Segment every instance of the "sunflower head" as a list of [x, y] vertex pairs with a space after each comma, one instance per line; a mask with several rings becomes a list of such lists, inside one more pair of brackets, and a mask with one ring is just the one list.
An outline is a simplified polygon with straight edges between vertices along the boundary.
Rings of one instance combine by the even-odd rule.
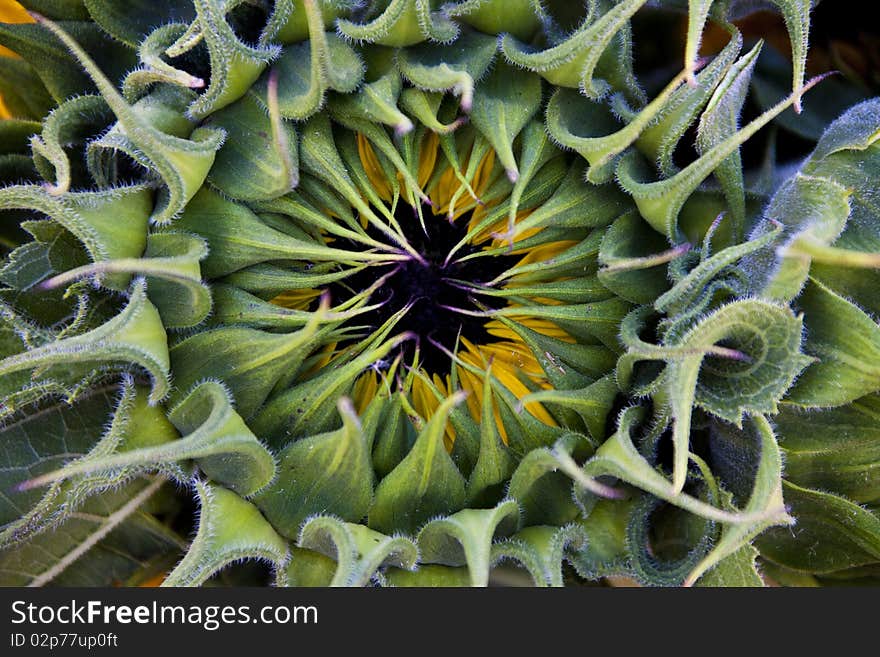
[[[776, 1], [787, 44], [779, 52], [753, 36], [760, 21], [736, 3], [690, 3], [683, 18], [677, 2], [491, 0], [350, 2], [346, 0], [197, 0], [165, 6], [90, 1], [80, 3], [0, 2], [0, 190], [0, 431], [9, 447], [0, 466], [0, 483], [13, 492], [0, 507], [0, 571], [7, 583], [253, 583], [312, 585], [485, 585], [494, 579], [552, 585], [631, 580], [650, 585], [739, 585], [872, 576], [880, 560], [876, 471], [880, 328], [875, 321], [880, 218], [871, 200], [880, 124], [879, 104], [838, 80], [806, 79], [810, 2]], [[188, 494], [201, 506], [195, 526]]]

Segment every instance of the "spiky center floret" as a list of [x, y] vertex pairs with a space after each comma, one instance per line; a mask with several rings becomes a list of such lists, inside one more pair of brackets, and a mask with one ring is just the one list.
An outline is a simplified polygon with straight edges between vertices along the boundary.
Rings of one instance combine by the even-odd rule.
[[419, 347], [419, 363], [427, 373], [447, 374], [452, 366], [450, 355], [461, 337], [479, 345], [492, 339], [486, 327], [486, 319], [460, 312], [467, 309], [476, 311], [501, 305], [490, 297], [476, 304], [471, 287], [484, 285], [502, 274], [517, 261], [519, 257], [505, 256], [466, 259], [468, 255], [478, 252], [478, 247], [469, 243], [451, 257], [453, 248], [466, 236], [470, 212], [453, 222], [433, 214], [429, 205], [422, 205], [421, 222], [416, 209], [404, 203], [399, 203], [394, 216], [407, 241], [423, 259], [413, 257], [402, 262], [366, 268], [329, 287], [333, 299], [344, 300], [382, 280], [382, 284], [372, 295], [370, 301], [378, 307], [355, 318], [354, 323], [373, 332], [404, 310], [395, 327], [396, 331], [412, 334], [416, 339], [401, 344], [405, 362], [411, 362], [415, 347]]

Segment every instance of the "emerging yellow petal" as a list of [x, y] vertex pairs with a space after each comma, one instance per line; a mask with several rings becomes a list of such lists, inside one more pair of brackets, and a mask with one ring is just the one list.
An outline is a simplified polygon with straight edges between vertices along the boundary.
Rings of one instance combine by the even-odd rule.
[[[7, 23], [26, 23], [33, 22], [32, 18], [22, 6], [14, 0], [0, 0], [0, 22]], [[2, 95], [0, 98], [0, 119], [4, 119], [13, 117], [3, 101]], [[3, 46], [0, 46], [0, 56], [13, 57], [19, 57], [16, 53]]]

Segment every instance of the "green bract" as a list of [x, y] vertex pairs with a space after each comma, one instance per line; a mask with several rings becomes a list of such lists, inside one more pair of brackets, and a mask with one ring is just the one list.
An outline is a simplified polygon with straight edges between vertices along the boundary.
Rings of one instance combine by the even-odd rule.
[[[820, 77], [805, 77], [811, 0], [771, 0], [792, 47], [781, 54], [737, 27], [752, 5], [731, 0], [454, 1], [242, 0], [147, 1], [25, 1], [34, 22], [0, 23], [0, 42], [21, 57], [0, 57], [0, 233], [0, 584], [201, 584], [213, 578], [228, 584], [435, 586], [511, 582], [556, 587], [625, 577], [646, 585], [746, 586], [877, 581], [880, 576], [880, 324], [880, 99], [862, 99], [844, 112]], [[678, 21], [684, 38], [682, 61], [639, 62], [652, 21]], [[804, 120], [815, 139], [794, 156], [784, 152], [786, 132]], [[714, 56], [699, 56], [705, 30], [723, 35]], [[12, 2], [0, 2], [1, 16], [27, 17]]]

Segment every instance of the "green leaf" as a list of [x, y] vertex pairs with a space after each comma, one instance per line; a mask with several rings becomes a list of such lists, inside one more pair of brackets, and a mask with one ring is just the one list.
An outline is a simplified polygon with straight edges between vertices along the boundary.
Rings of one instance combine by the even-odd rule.
[[0, 94], [7, 109], [12, 116], [22, 119], [38, 120], [47, 115], [54, 105], [55, 101], [46, 89], [33, 67], [22, 59], [9, 57], [0, 57]]
[[165, 331], [156, 308], [147, 300], [144, 281], [139, 279], [132, 285], [128, 305], [118, 314], [99, 327], [76, 336], [66, 337], [0, 361], [0, 386], [8, 381], [10, 376], [22, 371], [49, 371], [34, 378], [51, 380], [55, 376], [62, 376], [69, 398], [74, 396], [79, 376], [86, 380], [94, 374], [96, 368], [103, 368], [110, 364], [129, 366], [136, 365], [146, 370], [152, 379], [151, 403], [157, 403], [166, 396], [170, 388], [170, 365]]
[[[742, 128], [726, 138], [679, 172], [669, 177], [654, 181], [650, 180], [651, 172], [641, 156], [632, 150], [620, 159], [616, 171], [617, 178], [621, 186], [632, 195], [641, 214], [654, 228], [676, 242], [681, 239], [678, 217], [685, 203], [707, 177], [745, 142], [784, 110], [795, 102], [796, 97], [791, 94]], [[803, 88], [804, 92], [819, 82], [822, 78], [815, 78]]]
[[722, 528], [720, 537], [706, 557], [693, 569], [685, 580], [685, 585], [691, 585], [712, 569], [718, 567], [722, 569], [715, 577], [725, 576], [732, 565], [729, 560], [735, 557], [738, 561], [743, 558], [742, 551], [747, 550], [751, 541], [768, 527], [782, 525], [792, 525], [796, 523], [787, 513], [783, 502], [781, 473], [782, 469], [782, 458], [770, 425], [764, 417], [759, 415], [752, 419], [747, 430], [757, 435], [758, 449], [758, 464], [751, 493], [742, 511], [748, 514], [755, 514], [759, 518], [753, 524], [743, 523], [726, 526]]
[[[716, 280], [721, 278], [726, 274], [733, 278], [736, 274], [731, 275], [731, 269], [746, 258], [770, 245], [780, 232], [779, 226], [775, 229], [742, 243], [727, 247], [714, 254], [710, 252], [711, 231], [704, 240], [700, 262], [685, 274], [676, 275], [677, 280], [671, 289], [653, 301], [654, 309], [671, 314], [684, 313], [705, 304], [706, 290], [711, 289]], [[716, 225], [721, 220], [716, 218]], [[687, 263], [683, 260], [677, 263]]]
[[[149, 120], [168, 120], [163, 115], [168, 110], [154, 105], [178, 105], [183, 96], [163, 90], [141, 100], [134, 106], [130, 106], [96, 63], [63, 28], [43, 18], [43, 23], [67, 48], [92, 79], [99, 91], [118, 119], [121, 134], [107, 133], [100, 142], [105, 146], [121, 148], [142, 163], [148, 162], [159, 174], [165, 183], [150, 219], [156, 223], [166, 223], [175, 217], [192, 197], [204, 181], [224, 136], [218, 128], [198, 127], [187, 138], [174, 134], [167, 134]], [[212, 76], [212, 87], [218, 79]], [[211, 0], [198, 0], [205, 3]]]
[[243, 205], [232, 202], [206, 187], [202, 187], [189, 203], [180, 219], [175, 224], [176, 228], [190, 231], [204, 238], [208, 243], [210, 251], [202, 264], [204, 274], [208, 279], [217, 278], [255, 264], [269, 261], [286, 259], [353, 263], [383, 259], [382, 255], [327, 247], [323, 243], [291, 237], [263, 223], [256, 214]]
[[144, 568], [150, 560], [176, 554], [183, 547], [180, 539], [167, 528], [140, 508], [157, 493], [165, 481], [160, 478], [152, 481], [134, 481], [122, 488], [94, 497], [67, 522], [52, 530], [38, 535], [22, 545], [0, 551], [0, 579], [6, 586], [40, 586], [50, 584], [61, 586], [108, 586], [120, 584]]
[[578, 519], [575, 524], [587, 537], [586, 543], [571, 551], [570, 561], [580, 577], [587, 579], [597, 579], [603, 576], [625, 574], [631, 574], [629, 563], [629, 556], [626, 549], [626, 530], [633, 506], [637, 497], [621, 500], [598, 499], [584, 519]]
[[474, 88], [475, 82], [482, 79], [493, 60], [497, 49], [496, 39], [478, 32], [464, 32], [454, 43], [439, 45], [426, 43], [398, 51], [397, 64], [401, 73], [410, 83], [425, 91], [443, 92], [448, 90], [460, 98], [460, 106], [465, 113], [470, 112], [473, 104]]
[[[627, 524], [625, 540], [626, 550], [629, 557], [630, 576], [638, 583], [648, 586], [680, 586], [689, 573], [705, 554], [715, 531], [714, 523], [676, 509], [670, 509], [654, 496], [641, 495], [633, 507]], [[713, 502], [711, 487], [701, 481], [700, 494]]]
[[[76, 95], [93, 92], [95, 87], [73, 59], [69, 57], [63, 42], [59, 44], [58, 33], [53, 34], [47, 27], [47, 22], [42, 25], [33, 23], [11, 24], [2, 23], [0, 27], [0, 43], [22, 56], [37, 74], [57, 104]], [[110, 38], [96, 25], [86, 22], [62, 22], [63, 29], [70, 32], [89, 54], [96, 58], [101, 69], [107, 71], [110, 78], [118, 82], [136, 63], [131, 50]]]
[[[362, 270], [363, 266], [348, 268], [337, 271], [333, 265], [297, 265], [292, 263], [283, 267], [273, 264], [258, 264], [239, 270], [220, 279], [222, 283], [251, 293], [261, 298], [273, 298], [284, 292], [295, 289], [316, 289], [342, 279]], [[215, 286], [214, 293], [219, 289]]]
[[[296, 538], [305, 520], [314, 514], [331, 514], [347, 521], [356, 522], [366, 516], [373, 498], [373, 476], [369, 454], [360, 422], [349, 400], [342, 398], [337, 405], [343, 424], [342, 428], [332, 432], [308, 436], [292, 443], [279, 453], [278, 475], [272, 485], [257, 496], [254, 501], [278, 532], [289, 538]], [[299, 547], [309, 547], [301, 539]], [[303, 535], [308, 536], [303, 526]]]
[[[673, 438], [674, 452], [674, 487], [680, 492], [686, 473], [691, 418], [694, 404], [727, 421], [740, 426], [744, 414], [775, 413], [778, 403], [810, 359], [801, 353], [802, 320], [785, 307], [756, 299], [741, 299], [722, 306], [693, 324], [679, 336], [673, 336], [670, 347], [658, 347], [642, 342], [635, 332], [624, 330], [623, 337], [631, 351], [620, 361], [630, 367], [634, 359], [667, 359], [664, 382], [675, 423]], [[618, 378], [628, 383], [628, 369], [618, 371]]]
[[[444, 124], [438, 114], [441, 110], [445, 96], [438, 92], [427, 92], [417, 88], [407, 87], [400, 92], [399, 107], [424, 127], [440, 135], [447, 135], [453, 132], [465, 123], [465, 117], [460, 116]], [[456, 166], [456, 171], [460, 174]]]
[[578, 243], [551, 257], [541, 260], [515, 265], [489, 283], [493, 284], [509, 279], [518, 283], [532, 283], [540, 281], [552, 281], [561, 277], [567, 277], [577, 272], [578, 276], [585, 272], [593, 272], [597, 266], [599, 249], [602, 239], [603, 230], [594, 230]]
[[[388, 237], [401, 248], [417, 259], [421, 258], [398, 232], [389, 227], [396, 224], [391, 219], [387, 222], [379, 218], [349, 174], [334, 141], [332, 126], [327, 116], [322, 112], [312, 117], [302, 129], [300, 145], [300, 161], [302, 169], [320, 180], [347, 200], [352, 208], [356, 209], [362, 219], [366, 219], [368, 223]], [[387, 139], [387, 135], [382, 130], [381, 134]], [[380, 131], [374, 127], [376, 134]]]
[[[210, 320], [211, 325], [235, 325], [289, 332], [305, 326], [316, 317], [316, 311], [293, 309], [281, 306], [229, 285], [215, 284], [212, 290], [215, 305]], [[358, 312], [357, 304], [349, 300], [332, 311], [332, 322], [327, 321], [327, 326], [331, 327], [343, 320], [354, 317]], [[309, 289], [309, 288], [284, 288], [281, 293], [296, 289]], [[318, 335], [327, 334], [325, 330]]]
[[763, 558], [790, 569], [810, 573], [828, 573], [858, 566], [880, 562], [880, 519], [873, 513], [837, 495], [800, 487], [784, 480], [783, 493], [790, 512], [797, 524], [792, 528], [773, 528], [758, 537], [756, 544]]
[[[736, 29], [730, 40], [720, 53], [695, 76], [696, 85], [690, 83], [677, 89], [654, 123], [646, 127], [637, 140], [637, 147], [650, 159], [656, 162], [663, 175], [673, 175], [677, 169], [673, 160], [673, 156], [676, 148], [707, 102], [722, 78], [729, 70], [742, 47], [742, 35]], [[688, 57], [685, 71], [696, 72], [694, 65], [697, 57]], [[692, 21], [697, 17], [695, 13], [690, 13], [688, 21]], [[692, 43], [690, 37], [686, 46], [691, 47]]]
[[513, 141], [539, 109], [541, 98], [541, 81], [534, 76], [521, 75], [508, 65], [499, 62], [487, 77], [477, 85], [471, 116], [472, 123], [492, 145], [510, 180], [514, 182], [519, 178], [519, 169], [513, 151]]
[[619, 216], [605, 232], [599, 251], [599, 262], [604, 266], [598, 270], [598, 279], [604, 287], [621, 297], [638, 304], [652, 303], [668, 289], [664, 268], [669, 261], [684, 254], [690, 245], [685, 244], [670, 250], [661, 236], [655, 231], [634, 211]]
[[201, 469], [213, 480], [230, 488], [241, 495], [250, 495], [264, 488], [276, 475], [275, 459], [245, 424], [240, 415], [233, 410], [229, 393], [219, 383], [208, 381], [197, 386], [181, 401], [170, 410], [169, 418], [184, 436], [179, 442], [167, 446], [164, 452], [155, 449], [154, 458], [157, 462], [163, 458], [176, 459], [187, 458], [195, 460]]
[[291, 558], [282, 576], [277, 578], [276, 584], [280, 586], [299, 587], [328, 587], [339, 569], [336, 561], [322, 553], [290, 546]]
[[463, 393], [455, 393], [442, 402], [419, 435], [413, 447], [400, 464], [380, 482], [376, 489], [374, 502], [368, 517], [368, 527], [389, 535], [397, 530], [413, 534], [430, 518], [460, 510], [466, 504], [466, 483], [444, 447], [443, 436], [447, 420], [454, 406], [463, 401]]
[[466, 489], [468, 505], [477, 508], [491, 505], [503, 496], [501, 488], [507, 482], [514, 467], [514, 460], [502, 440], [496, 424], [493, 410], [491, 381], [491, 377], [487, 375], [483, 380], [483, 399], [480, 417], [480, 446], [477, 460], [468, 480]]
[[[108, 387], [92, 389], [71, 405], [57, 401], [41, 404], [38, 412], [22, 414], [3, 428], [8, 460], [0, 484], [7, 491], [0, 512], [0, 546], [7, 548], [66, 521], [91, 497], [123, 484], [144, 472], [158, 470], [169, 476], [179, 475], [173, 468], [124, 466], [89, 474], [90, 466], [108, 455], [172, 441], [178, 438], [177, 432], [159, 408], [147, 405], [147, 390], [137, 389], [127, 377], [123, 382], [118, 400], [112, 401]], [[80, 475], [63, 480], [55, 478], [47, 490], [39, 491], [47, 474], [56, 473], [68, 460], [73, 467], [84, 465]]]
[[399, 72], [392, 70], [361, 85], [357, 93], [339, 94], [332, 97], [329, 106], [330, 112], [337, 121], [344, 124], [359, 119], [374, 124], [384, 124], [393, 128], [396, 136], [401, 136], [413, 130], [413, 122], [399, 110], [397, 103], [402, 89], [402, 82]]
[[277, 383], [289, 373], [298, 371], [307, 355], [321, 315], [315, 312], [314, 320], [301, 330], [291, 333], [270, 333], [255, 329], [227, 326], [196, 334], [174, 345], [169, 352], [178, 390], [187, 390], [197, 382], [207, 379], [221, 380], [231, 392], [239, 412], [245, 418], [251, 417], [263, 404]]
[[76, 185], [73, 174], [78, 164], [78, 157], [70, 157], [69, 153], [78, 147], [82, 148], [93, 131], [105, 129], [112, 121], [112, 113], [104, 100], [98, 96], [87, 95], [74, 98], [62, 103], [45, 117], [40, 135], [31, 139], [35, 165], [45, 180], [50, 181], [49, 188], [54, 196], [69, 191], [72, 184]]
[[458, 34], [458, 26], [447, 18], [440, 12], [431, 11], [431, 4], [426, 0], [390, 0], [379, 15], [362, 24], [342, 18], [337, 21], [337, 31], [350, 39], [378, 44], [386, 46], [403, 47], [419, 43], [427, 38], [435, 41], [448, 42], [454, 39]]
[[[581, 89], [586, 96], [596, 99], [604, 95], [609, 88], [608, 82], [593, 77], [603, 55], [611, 42], [624, 30], [630, 18], [645, 4], [645, 0], [624, 0], [613, 5], [608, 3], [601, 14], [592, 21], [593, 11], [580, 27], [562, 41], [545, 50], [537, 52], [508, 34], [501, 38], [501, 48], [508, 60], [520, 67], [536, 72], [553, 85]], [[592, 4], [591, 9], [595, 10], [596, 6]]]
[[[568, 477], [557, 471], [559, 466], [553, 451], [547, 448], [531, 450], [520, 462], [511, 477], [507, 495], [517, 502], [522, 512], [523, 526], [542, 525], [561, 525], [574, 519], [578, 513], [578, 509], [573, 500], [571, 484]], [[575, 437], [571, 434], [556, 447], [572, 452], [576, 443]]]
[[422, 528], [418, 535], [417, 541], [422, 562], [453, 566], [467, 566], [471, 579], [471, 586], [488, 586], [493, 541], [513, 534], [519, 527], [519, 508], [514, 501], [508, 500], [491, 509], [464, 509], [450, 516], [433, 520]]
[[[181, 0], [164, 0], [162, 9], [159, 13], [153, 0], [126, 0], [125, 4], [111, 0], [82, 0], [91, 17], [102, 29], [123, 43], [136, 48], [153, 30], [169, 20], [189, 22], [195, 18], [195, 10], [192, 3]], [[49, 18], [57, 18], [51, 14]]]
[[[583, 183], [583, 170], [581, 164], [573, 163], [562, 181], [550, 197], [538, 206], [526, 217], [517, 222], [513, 232], [515, 237], [533, 228], [593, 228], [607, 226], [620, 216], [632, 208], [632, 203], [619, 189], [611, 185], [591, 185]], [[597, 233], [595, 237], [601, 240], [601, 233]]]
[[470, 574], [467, 568], [426, 564], [413, 571], [397, 569], [389, 569], [382, 578], [382, 586], [431, 588], [444, 587], [466, 587], [470, 585], [471, 579]]
[[802, 290], [808, 278], [811, 265], [811, 252], [834, 242], [840, 235], [850, 214], [849, 190], [830, 179], [808, 176], [798, 173], [784, 184], [774, 196], [764, 214], [768, 217], [779, 217], [783, 220], [785, 245], [776, 251], [782, 256], [780, 263], [776, 257], [771, 260], [774, 270], [769, 273], [763, 292], [767, 296], [786, 301], [794, 299]]
[[[427, 196], [420, 187], [413, 172], [401, 155], [386, 131], [379, 125], [380, 121], [373, 116], [373, 110], [367, 107], [355, 108], [359, 100], [355, 99], [348, 103], [334, 102], [329, 112], [334, 120], [352, 132], [357, 133], [368, 139], [372, 147], [385, 157], [405, 184], [406, 199], [411, 205], [416, 205], [416, 197], [426, 202]], [[348, 160], [352, 173], [367, 197], [388, 219], [389, 225], [400, 231], [397, 221], [378, 198], [378, 194], [370, 192], [372, 185], [365, 173], [364, 166], [359, 156], [354, 160], [354, 153], [350, 148], [355, 140], [349, 139], [340, 139], [341, 154]], [[412, 122], [395, 108], [391, 111], [390, 105], [395, 102], [389, 96], [384, 110], [377, 108], [375, 109], [385, 115], [385, 119], [395, 125], [395, 135], [399, 137], [412, 129]], [[372, 102], [363, 102], [367, 106], [380, 102], [374, 98]], [[371, 89], [366, 87], [364, 94], [369, 94]], [[388, 178], [397, 178], [392, 173]]]
[[22, 6], [26, 5], [29, 10], [38, 12], [56, 20], [84, 21], [88, 19], [88, 13], [85, 6], [84, 0], [25, 0]]
[[0, 121], [0, 153], [4, 154], [27, 153], [30, 146], [31, 137], [39, 132], [41, 126], [40, 122], [21, 119], [4, 119]]
[[529, 40], [541, 26], [541, 16], [535, 9], [535, 3], [531, 0], [463, 0], [449, 5], [445, 8], [449, 16], [475, 28], [484, 33], [491, 35], [502, 33], [509, 33], [522, 40]]
[[689, 72], [688, 83], [690, 87], [698, 86], [695, 74], [702, 36], [713, 0], [688, 0], [687, 31], [685, 49], [685, 69]]
[[[740, 425], [743, 414], [774, 413], [778, 402], [808, 361], [800, 352], [801, 338], [801, 322], [788, 310], [765, 302], [742, 300], [723, 307], [693, 327], [678, 343], [686, 349], [708, 348], [722, 341], [746, 355], [751, 362], [704, 363], [705, 353], [674, 360], [669, 364], [666, 375], [675, 423], [674, 441], [677, 455], [686, 450], [689, 429], [692, 400], [713, 414]], [[682, 484], [686, 457], [676, 456], [677, 485]]]
[[563, 428], [548, 424], [538, 418], [525, 408], [520, 399], [500, 381], [493, 375], [489, 375], [501, 421], [498, 426], [503, 426], [507, 435], [507, 444], [512, 454], [517, 458], [521, 458], [532, 450], [552, 444], [567, 433]]
[[[85, 247], [94, 263], [121, 258], [135, 258], [140, 257], [146, 245], [148, 220], [152, 201], [152, 194], [147, 186], [141, 185], [94, 192], [70, 192], [57, 196], [45, 188], [29, 185], [25, 186], [11, 186], [0, 189], [0, 209], [18, 208], [38, 211], [49, 216], [76, 237]], [[128, 275], [109, 276], [106, 284], [116, 289], [126, 289], [128, 281]], [[119, 216], [125, 217], [125, 221], [118, 221]]]
[[172, 232], [149, 234], [143, 258], [107, 260], [69, 270], [43, 282], [40, 287], [47, 289], [63, 286], [81, 277], [93, 276], [96, 283], [100, 283], [105, 275], [128, 273], [146, 276], [148, 297], [157, 308], [164, 324], [168, 328], [190, 327], [202, 322], [211, 310], [211, 295], [207, 287], [202, 283], [199, 262], [209, 253], [204, 240], [192, 235]]
[[[275, 198], [283, 195], [295, 187], [298, 182], [296, 134], [292, 126], [281, 119], [278, 113], [277, 93], [270, 92], [268, 113], [253, 93], [249, 93], [234, 103], [212, 114], [210, 121], [224, 130], [226, 138], [216, 157], [207, 178], [210, 183], [232, 198], [248, 201], [256, 201]], [[270, 83], [269, 89], [275, 89], [274, 85]]]
[[597, 339], [610, 349], [615, 350], [619, 349], [617, 334], [619, 324], [623, 318], [631, 310], [631, 304], [621, 298], [612, 298], [607, 300], [584, 304], [552, 305], [525, 304], [520, 306], [505, 307], [490, 313], [499, 317], [526, 317], [551, 320], [569, 333], [582, 339]]
[[[241, 419], [232, 409], [227, 391], [219, 383], [208, 381], [199, 385], [169, 412], [168, 418], [184, 437], [158, 444], [150, 444], [153, 437], [134, 434], [138, 429], [146, 431], [150, 428], [137, 425], [131, 430], [133, 443], [142, 445], [136, 448], [129, 444], [125, 450], [109, 453], [104, 449], [102, 454], [91, 454], [60, 469], [37, 477], [27, 483], [29, 487], [80, 476], [86, 474], [113, 472], [119, 469], [143, 468], [149, 470], [162, 469], [181, 461], [194, 460], [205, 473], [215, 481], [226, 485], [243, 495], [249, 495], [261, 489], [273, 479], [276, 471], [273, 457], [250, 431]], [[185, 479], [183, 473], [170, 471], [176, 479]]]
[[[209, 53], [211, 74], [210, 82], [204, 93], [189, 106], [189, 115], [200, 118], [220, 109], [240, 98], [257, 79], [269, 61], [275, 58], [279, 52], [278, 46], [251, 46], [241, 41], [226, 19], [227, 4], [221, 0], [194, 0], [197, 18], [190, 28], [203, 39]], [[167, 50], [168, 55], [178, 56], [186, 52], [197, 43], [197, 39], [187, 39], [186, 35]]]
[[[765, 254], [753, 263], [751, 276], [760, 283], [765, 279], [768, 292], [782, 298], [794, 298], [809, 274], [836, 292], [852, 298], [874, 312], [880, 307], [874, 292], [880, 276], [877, 271], [880, 264], [876, 252], [880, 245], [880, 233], [877, 228], [877, 212], [869, 181], [874, 178], [879, 164], [876, 142], [880, 129], [876, 116], [878, 102], [871, 100], [852, 107], [828, 127], [815, 150], [796, 174], [782, 185], [766, 214], [768, 218], [780, 219], [786, 227], [786, 242], [773, 254]], [[755, 232], [764, 230], [760, 223]]]
[[759, 553], [753, 546], [747, 544], [722, 560], [712, 569], [707, 572], [697, 580], [696, 587], [764, 587], [764, 581], [758, 571], [756, 561]]
[[564, 586], [562, 567], [563, 561], [568, 560], [571, 551], [581, 549], [587, 544], [588, 538], [583, 529], [576, 525], [567, 525], [562, 527], [546, 526], [538, 526], [526, 527], [510, 538], [496, 543], [492, 547], [493, 566], [502, 560], [516, 560], [525, 567], [532, 577], [534, 585], [560, 587]]
[[862, 310], [815, 280], [811, 280], [804, 292], [798, 299], [797, 304], [804, 313], [807, 338], [804, 347], [807, 353], [816, 357], [817, 361], [806, 370], [788, 396], [792, 402], [808, 407], [841, 405], [880, 389], [880, 326]]
[[880, 499], [880, 408], [880, 397], [873, 393], [843, 406], [827, 409], [802, 409], [787, 403], [781, 404], [781, 410], [774, 420], [779, 435], [784, 456], [786, 479], [799, 486], [834, 492], [860, 503], [871, 502]]
[[583, 388], [571, 389], [556, 389], [536, 392], [525, 396], [522, 400], [522, 404], [536, 402], [557, 404], [578, 414], [586, 426], [590, 435], [597, 444], [605, 438], [605, 427], [607, 418], [611, 411], [616, 397], [620, 390], [610, 374], [605, 376]]
[[368, 344], [364, 351], [347, 362], [336, 362], [324, 368], [316, 375], [272, 396], [250, 423], [255, 432], [273, 445], [285, 445], [292, 439], [310, 436], [338, 428], [339, 424], [336, 403], [339, 398], [349, 394], [356, 379], [365, 369], [386, 356], [410, 336], [405, 334], [373, 346]]
[[[299, 2], [292, 0], [277, 0], [271, 17], [262, 38], [263, 41], [273, 40], [285, 44], [297, 43], [309, 38], [309, 13], [313, 4], [307, 1]], [[335, 24], [336, 19], [349, 13], [356, 4], [353, 0], [318, 0], [314, 4], [319, 10], [318, 14], [325, 29], [330, 28]]]
[[[205, 85], [205, 79], [178, 68], [168, 62], [168, 49], [173, 47], [178, 40], [187, 36], [188, 29], [186, 24], [173, 22], [155, 29], [140, 42], [137, 49], [141, 67], [132, 71], [126, 76], [122, 86], [122, 93], [126, 99], [133, 101], [149, 93], [155, 83], [168, 84], [170, 90], [176, 86], [188, 89], [202, 89]], [[186, 104], [192, 102], [192, 95], [182, 101]], [[185, 108], [181, 107], [180, 119], [188, 118], [183, 114]]]
[[635, 142], [641, 132], [655, 121], [684, 80], [686, 74], [682, 73], [674, 78], [651, 102], [638, 112], [632, 112], [626, 125], [618, 129], [618, 123], [607, 108], [568, 89], [558, 89], [548, 104], [546, 112], [547, 128], [553, 138], [561, 145], [574, 150], [590, 163], [586, 176], [587, 181], [595, 184], [607, 182], [612, 178], [614, 163], [622, 152]]
[[790, 39], [792, 54], [792, 79], [793, 93], [795, 98], [794, 107], [796, 112], [801, 113], [801, 96], [806, 89], [804, 84], [810, 23], [810, 13], [813, 4], [813, 0], [771, 0], [781, 10]]
[[544, 124], [538, 121], [531, 121], [523, 128], [520, 141], [519, 175], [510, 194], [507, 231], [508, 245], [512, 248], [514, 235], [517, 231], [515, 225], [523, 196], [543, 167], [558, 154], [546, 132]]
[[[595, 483], [595, 478], [605, 475], [610, 475], [639, 488], [658, 498], [703, 518], [724, 523], [752, 523], [766, 518], [766, 512], [750, 513], [732, 513], [714, 506], [681, 491], [652, 466], [637, 450], [630, 435], [637, 423], [643, 420], [644, 408], [633, 406], [624, 410], [620, 416], [619, 427], [615, 434], [598, 448], [594, 456], [585, 463], [581, 471], [583, 477], [568, 469], [565, 474], [573, 475], [577, 483], [590, 490]], [[608, 494], [620, 495], [619, 491], [612, 489]], [[566, 462], [557, 456], [561, 465]]]
[[402, 405], [402, 392], [394, 392], [385, 404], [377, 397], [375, 403], [381, 406], [381, 413], [375, 429], [375, 437], [372, 452], [372, 463], [376, 476], [381, 479], [391, 472], [403, 459], [411, 448], [415, 438], [415, 431]]
[[198, 530], [185, 556], [164, 581], [162, 587], [200, 586], [213, 575], [231, 563], [247, 559], [253, 559], [268, 562], [279, 575], [289, 560], [289, 551], [286, 543], [253, 505], [227, 489], [196, 480], [195, 485], [201, 507]]
[[811, 588], [822, 586], [816, 576], [791, 570], [782, 567], [769, 561], [765, 560], [761, 562], [761, 567], [763, 578], [770, 586], [777, 585], [788, 587]]
[[[326, 556], [336, 561], [332, 578], [323, 586], [338, 586], [361, 587], [380, 577], [380, 573], [386, 568], [392, 567], [414, 571], [418, 560], [418, 551], [413, 541], [401, 536], [389, 537], [358, 524], [341, 522], [338, 518], [319, 516], [308, 520], [303, 527], [298, 540], [298, 546]], [[294, 554], [294, 560], [302, 553], [298, 550]], [[302, 585], [297, 581], [293, 585]]]
[[278, 94], [280, 115], [289, 119], [305, 119], [319, 110], [325, 101], [325, 93], [330, 89], [343, 93], [351, 93], [360, 85], [364, 74], [364, 65], [355, 50], [335, 34], [324, 32], [321, 15], [314, 2], [303, 2], [308, 21], [310, 38], [285, 49], [277, 61], [273, 63], [270, 74], [262, 77], [256, 84], [256, 90], [265, 97], [268, 93], [269, 81], [274, 74], [279, 80]]
[[[716, 88], [700, 118], [697, 134], [697, 149], [700, 154], [706, 153], [732, 133], [736, 131], [739, 125], [739, 118], [749, 90], [749, 83], [762, 46], [760, 41], [752, 50], [735, 62]], [[713, 173], [721, 186], [729, 206], [734, 225], [733, 233], [739, 240], [745, 229], [746, 211], [742, 159], [737, 149], [716, 167]]]

